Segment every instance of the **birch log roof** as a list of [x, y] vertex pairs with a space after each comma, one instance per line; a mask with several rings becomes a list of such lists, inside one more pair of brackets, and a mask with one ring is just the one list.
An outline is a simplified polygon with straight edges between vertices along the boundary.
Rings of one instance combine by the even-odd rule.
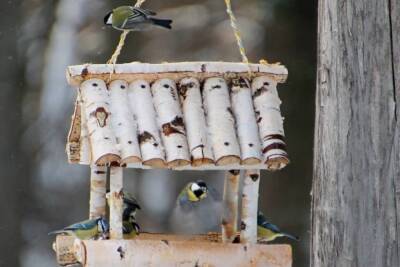
[[[179, 170], [190, 169], [198, 170], [215, 169], [260, 169], [277, 170], [286, 166], [289, 162], [284, 140], [283, 119], [280, 112], [280, 101], [277, 90], [277, 84], [285, 82], [288, 72], [283, 65], [253, 64], [218, 62], [191, 62], [152, 64], [135, 62], [135, 63], [111, 65], [91, 64], [67, 67], [67, 80], [70, 85], [79, 88], [66, 149], [70, 163], [105, 165], [116, 165], [137, 168], [167, 168]], [[249, 66], [251, 70], [251, 78], [249, 74]]]

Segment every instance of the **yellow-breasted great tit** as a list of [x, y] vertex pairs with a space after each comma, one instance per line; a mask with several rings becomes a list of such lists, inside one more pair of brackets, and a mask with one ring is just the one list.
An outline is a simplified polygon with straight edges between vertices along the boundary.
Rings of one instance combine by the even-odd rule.
[[54, 231], [49, 233], [49, 235], [54, 234], [64, 234], [73, 236], [83, 240], [96, 239], [100, 238], [105, 239], [109, 232], [109, 225], [106, 219], [102, 217], [97, 217], [99, 218], [91, 219], [87, 220], [73, 224], [64, 228], [60, 230]]
[[181, 191], [177, 198], [175, 206], [170, 219], [170, 225], [173, 232], [185, 234], [203, 234], [212, 231], [218, 231], [220, 227], [222, 210], [222, 199], [219, 193], [213, 188], [201, 180], [196, 180], [198, 181], [188, 183]]
[[188, 183], [181, 191], [178, 197], [178, 199], [179, 203], [183, 203], [187, 201], [192, 202], [197, 202], [207, 197], [208, 189], [206, 183], [201, 180], [197, 180], [199, 181]]
[[156, 12], [144, 9], [131, 6], [121, 6], [114, 9], [110, 12], [104, 17], [104, 23], [118, 30], [140, 31], [150, 29], [154, 25], [169, 29], [171, 29], [172, 20], [168, 19], [162, 19], [154, 18]]
[[257, 220], [257, 232], [258, 240], [260, 243], [272, 241], [279, 237], [286, 237], [293, 240], [299, 241], [299, 237], [283, 232], [275, 225], [269, 222], [263, 214], [263, 213], [259, 211], [258, 213]]

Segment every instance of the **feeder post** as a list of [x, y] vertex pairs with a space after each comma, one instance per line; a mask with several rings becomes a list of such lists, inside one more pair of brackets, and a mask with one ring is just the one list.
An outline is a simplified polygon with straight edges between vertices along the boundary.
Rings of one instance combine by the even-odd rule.
[[109, 194], [110, 202], [110, 239], [123, 239], [122, 226], [123, 200], [123, 167], [111, 167], [110, 170], [110, 196]]
[[382, 2], [355, 0], [351, 1], [321, 0], [319, 4], [319, 25], [315, 131], [313, 177], [311, 215], [311, 241], [310, 266], [400, 266], [400, 156], [400, 2], [395, 0]]
[[241, 232], [240, 239], [241, 243], [249, 243], [253, 244], [257, 243], [257, 225], [258, 203], [259, 190], [260, 174], [260, 170], [246, 170], [244, 177], [242, 197], [241, 228]]
[[224, 210], [223, 208], [222, 227], [222, 241], [225, 243], [231, 242], [235, 239], [237, 231], [238, 209], [238, 196], [240, 176], [240, 170], [231, 170], [226, 172], [225, 176], [224, 187], [223, 200], [223, 204]]
[[90, 186], [90, 191], [89, 218], [92, 219], [100, 217], [100, 216], [105, 217], [106, 213], [106, 178], [107, 174], [106, 167], [102, 166], [91, 165]]

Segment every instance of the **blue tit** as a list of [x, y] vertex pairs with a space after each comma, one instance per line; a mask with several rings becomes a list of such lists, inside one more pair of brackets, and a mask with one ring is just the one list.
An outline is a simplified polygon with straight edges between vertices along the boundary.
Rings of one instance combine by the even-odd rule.
[[286, 237], [293, 240], [299, 241], [299, 238], [290, 234], [283, 232], [275, 225], [269, 222], [263, 214], [263, 213], [259, 211], [258, 213], [257, 220], [257, 225], [258, 225], [257, 229], [258, 241], [262, 243], [272, 241], [279, 237]]
[[123, 218], [123, 238], [126, 239], [132, 239], [136, 237], [139, 234], [140, 228], [136, 221], [135, 212], [136, 211], [132, 211], [129, 215]]
[[66, 227], [61, 230], [54, 231], [49, 233], [49, 235], [54, 234], [65, 234], [70, 235], [83, 240], [93, 239], [104, 238], [108, 235], [109, 231], [109, 225], [106, 219], [102, 217], [99, 217], [95, 219], [91, 219], [76, 223]]
[[172, 20], [166, 19], [160, 19], [152, 17], [156, 15], [156, 13], [152, 11], [140, 8], [129, 6], [121, 6], [114, 9], [110, 12], [104, 17], [104, 23], [118, 30], [140, 31], [144, 30], [151, 29], [153, 25], [159, 26], [164, 28], [171, 29]]
[[219, 231], [221, 221], [222, 207], [222, 199], [218, 191], [211, 187], [201, 180], [196, 180], [198, 181], [188, 183], [181, 191], [177, 198], [175, 206], [170, 219], [170, 225], [173, 231], [177, 233], [188, 234], [203, 234], [212, 231]]

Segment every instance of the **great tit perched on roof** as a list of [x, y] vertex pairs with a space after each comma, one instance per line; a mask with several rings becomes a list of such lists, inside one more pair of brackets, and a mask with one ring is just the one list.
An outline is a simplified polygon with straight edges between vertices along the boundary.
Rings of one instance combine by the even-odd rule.
[[87, 220], [73, 224], [64, 228], [60, 230], [54, 231], [49, 233], [49, 235], [54, 234], [65, 234], [73, 236], [83, 240], [96, 239], [100, 238], [105, 239], [109, 232], [109, 225], [106, 219], [102, 217], [97, 217], [99, 218], [91, 219]]
[[286, 237], [293, 240], [299, 241], [299, 237], [283, 232], [275, 225], [269, 222], [263, 214], [263, 213], [259, 211], [258, 213], [257, 220], [257, 231], [258, 241], [262, 243], [272, 241], [279, 237]]
[[178, 196], [176, 202], [170, 221], [170, 225], [173, 231], [179, 233], [190, 233], [197, 234], [206, 233], [212, 231], [218, 231], [221, 223], [222, 203], [222, 199], [219, 193], [213, 188], [209, 186], [202, 180], [196, 180], [198, 181], [187, 183]]
[[166, 19], [162, 19], [154, 18], [156, 12], [144, 9], [131, 6], [121, 6], [114, 9], [110, 12], [104, 17], [104, 23], [118, 30], [140, 31], [150, 29], [154, 25], [169, 29], [171, 29], [172, 20]]

